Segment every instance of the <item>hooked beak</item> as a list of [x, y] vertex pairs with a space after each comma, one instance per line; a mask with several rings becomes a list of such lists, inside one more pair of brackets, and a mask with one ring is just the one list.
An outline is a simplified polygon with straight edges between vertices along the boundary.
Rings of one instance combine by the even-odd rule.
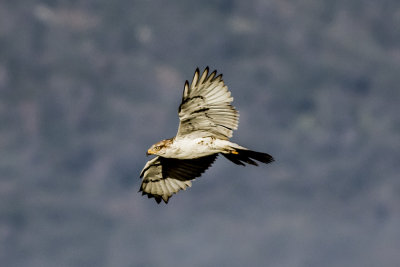
[[146, 153], [147, 156], [154, 154], [152, 150], [150, 149], [148, 149]]

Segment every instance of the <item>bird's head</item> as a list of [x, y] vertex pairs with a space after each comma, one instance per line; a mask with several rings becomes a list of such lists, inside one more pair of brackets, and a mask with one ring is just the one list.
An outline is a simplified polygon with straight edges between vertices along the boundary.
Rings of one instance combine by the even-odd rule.
[[148, 149], [146, 154], [149, 155], [156, 155], [161, 156], [165, 154], [166, 152], [166, 151], [172, 143], [173, 141], [172, 137], [171, 139], [169, 139], [163, 140], [153, 145]]

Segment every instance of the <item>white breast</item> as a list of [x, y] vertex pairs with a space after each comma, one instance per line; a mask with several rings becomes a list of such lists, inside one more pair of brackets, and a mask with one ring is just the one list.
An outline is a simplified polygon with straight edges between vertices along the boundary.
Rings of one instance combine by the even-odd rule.
[[204, 138], [197, 138], [193, 139], [187, 138], [181, 138], [174, 141], [174, 142], [168, 150], [168, 152], [163, 156], [168, 157], [182, 159], [190, 159], [202, 157], [210, 155], [216, 153], [220, 152], [215, 145], [215, 139], [209, 137]]

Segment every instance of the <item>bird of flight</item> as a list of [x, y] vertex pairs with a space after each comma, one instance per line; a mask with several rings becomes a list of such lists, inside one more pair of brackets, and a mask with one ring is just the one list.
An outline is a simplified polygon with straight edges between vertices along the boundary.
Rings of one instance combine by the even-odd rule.
[[250, 150], [229, 141], [233, 131], [237, 129], [239, 117], [238, 111], [231, 104], [233, 97], [222, 79], [222, 74], [216, 75], [216, 70], [209, 74], [209, 68], [207, 67], [201, 75], [197, 67], [191, 84], [186, 80], [184, 87], [182, 101], [178, 110], [180, 122], [176, 136], [159, 142], [151, 146], [147, 151], [147, 155], [156, 155], [156, 157], [148, 161], [141, 172], [142, 183], [139, 191], [150, 198], [154, 197], [158, 204], [163, 200], [166, 204], [172, 195], [191, 186], [191, 181], [200, 176], [206, 169], [210, 167], [220, 153], [235, 164], [242, 165], [249, 164], [257, 166], [256, 160], [267, 164], [275, 160], [269, 154]]

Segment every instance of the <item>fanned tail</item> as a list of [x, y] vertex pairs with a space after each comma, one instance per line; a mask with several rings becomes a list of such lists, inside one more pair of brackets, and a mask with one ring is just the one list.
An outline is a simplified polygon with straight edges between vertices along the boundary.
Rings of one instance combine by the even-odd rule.
[[257, 162], [253, 160], [256, 160], [266, 164], [270, 163], [274, 161], [274, 158], [270, 155], [266, 153], [258, 152], [250, 150], [242, 149], [236, 149], [232, 151], [230, 152], [232, 153], [220, 153], [224, 156], [229, 160], [236, 164], [245, 166], [244, 162], [253, 165], [258, 166]]

